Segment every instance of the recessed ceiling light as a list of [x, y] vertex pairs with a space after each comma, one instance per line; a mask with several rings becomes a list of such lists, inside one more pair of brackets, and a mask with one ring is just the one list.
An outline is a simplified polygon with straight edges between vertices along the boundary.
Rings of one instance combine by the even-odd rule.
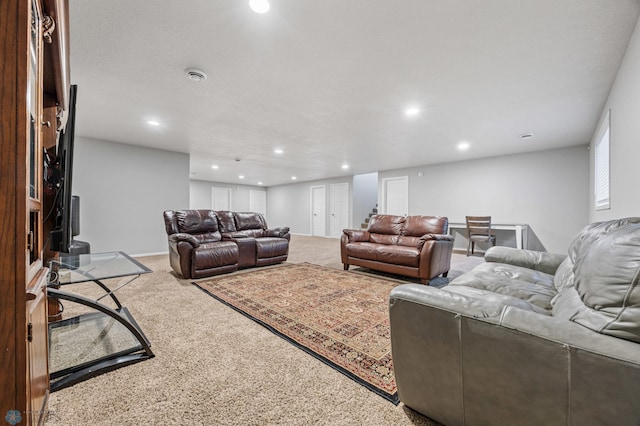
[[467, 142], [462, 142], [458, 144], [457, 147], [458, 150], [463, 151], [467, 150], [470, 146], [471, 145]]
[[344, 170], [345, 170], [349, 169], [349, 165], [348, 164], [344, 164], [340, 167]]
[[257, 182], [258, 185], [263, 185], [263, 182]]
[[243, 175], [239, 175], [238, 177], [239, 179], [243, 179], [246, 177]]
[[257, 13], [263, 14], [267, 12], [270, 8], [270, 3], [266, 0], [249, 0], [249, 4], [252, 10]]
[[219, 169], [219, 166], [217, 165], [212, 165], [211, 168], [215, 170]]
[[277, 154], [282, 154], [284, 151], [282, 149], [276, 148], [275, 150], [274, 148], [274, 153]]
[[292, 176], [291, 179], [291, 180], [295, 180], [298, 178], [296, 176]]
[[207, 77], [207, 74], [203, 71], [199, 69], [193, 68], [187, 68], [186, 70], [185, 68], [185, 73], [189, 79], [193, 81], [198, 82], [204, 81]]
[[153, 120], [148, 120], [147, 123], [148, 124], [152, 126], [158, 126], [161, 124], [157, 121]]
[[520, 138], [523, 139], [529, 139], [533, 137], [534, 136], [533, 133], [524, 133], [520, 135]]
[[418, 107], [411, 107], [405, 110], [405, 115], [409, 116], [410, 117], [415, 116], [419, 114], [420, 110]]

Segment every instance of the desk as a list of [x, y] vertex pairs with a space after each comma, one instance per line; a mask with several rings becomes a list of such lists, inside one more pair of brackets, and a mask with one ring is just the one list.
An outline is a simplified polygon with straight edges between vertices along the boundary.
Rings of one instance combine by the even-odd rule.
[[[150, 343], [126, 307], [123, 307], [115, 292], [134, 281], [141, 275], [152, 271], [123, 252], [106, 253], [71, 255], [62, 255], [59, 261], [51, 262], [48, 295], [59, 302], [68, 301], [82, 306], [73, 306], [80, 313], [76, 316], [49, 323], [49, 354], [51, 393], [100, 374], [137, 362], [154, 357]], [[99, 287], [98, 292], [103, 293], [98, 297], [92, 297], [65, 290], [70, 286], [82, 283], [93, 283]], [[118, 284], [113, 290], [102, 281], [120, 277], [126, 282]], [[105, 304], [108, 300], [114, 308]]]
[[[528, 247], [528, 231], [529, 227], [528, 224], [491, 224], [492, 230], [509, 230], [515, 233], [516, 244], [516, 248], [521, 249]], [[452, 230], [455, 229], [462, 229], [466, 235], [467, 228], [466, 223], [449, 223], [449, 235], [453, 235]]]

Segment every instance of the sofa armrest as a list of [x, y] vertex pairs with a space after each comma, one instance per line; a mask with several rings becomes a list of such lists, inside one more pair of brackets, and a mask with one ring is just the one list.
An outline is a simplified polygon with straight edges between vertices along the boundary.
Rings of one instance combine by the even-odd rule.
[[454, 237], [450, 235], [446, 234], [426, 234], [421, 237], [420, 236], [419, 244], [420, 248], [426, 241], [449, 241], [453, 242], [454, 241]]
[[289, 233], [290, 229], [291, 228], [284, 226], [286, 227], [281, 227], [273, 228], [265, 230], [265, 235], [269, 237], [278, 237], [283, 238]]
[[347, 236], [349, 243], [356, 242], [365, 242], [370, 240], [370, 234], [368, 231], [360, 230], [348, 229], [344, 229], [343, 234]]
[[391, 310], [396, 301], [401, 300], [435, 308], [450, 312], [456, 314], [461, 314], [475, 318], [493, 318], [493, 322], [498, 323], [504, 306], [503, 304], [493, 301], [469, 296], [432, 287], [416, 284], [403, 284], [391, 290], [389, 302]]
[[509, 247], [496, 246], [490, 248], [485, 254], [484, 258], [486, 262], [492, 262], [509, 264], [543, 272], [549, 274], [554, 275], [558, 267], [566, 257], [566, 255], [544, 252], [511, 248]]
[[177, 243], [182, 242], [186, 242], [190, 244], [194, 247], [199, 247], [200, 244], [194, 236], [190, 234], [184, 233], [175, 233], [177, 234], [173, 234], [169, 235], [169, 238], [170, 242]]

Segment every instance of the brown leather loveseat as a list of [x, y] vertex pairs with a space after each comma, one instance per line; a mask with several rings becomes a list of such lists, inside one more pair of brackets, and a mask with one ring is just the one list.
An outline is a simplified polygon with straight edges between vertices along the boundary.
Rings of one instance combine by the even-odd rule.
[[166, 231], [168, 235], [170, 265], [178, 275], [184, 278], [201, 278], [235, 271], [242, 268], [269, 265], [287, 261], [290, 236], [288, 227], [269, 229], [263, 216], [259, 213], [204, 210], [182, 210], [178, 211], [168, 210], [163, 213]]
[[447, 235], [448, 227], [448, 221], [447, 217], [429, 216], [413, 216], [373, 215], [370, 220], [367, 230], [344, 230], [341, 239], [341, 256], [344, 269], [348, 271], [349, 265], [356, 265], [389, 273], [402, 275], [418, 278], [424, 284], [441, 274], [446, 277], [449, 271], [453, 246], [453, 236]]

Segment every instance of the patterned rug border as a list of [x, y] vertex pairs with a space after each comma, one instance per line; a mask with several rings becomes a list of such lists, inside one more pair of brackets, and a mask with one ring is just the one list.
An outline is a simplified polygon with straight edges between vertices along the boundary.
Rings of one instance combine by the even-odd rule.
[[[260, 325], [276, 335], [337, 371], [369, 390], [397, 406], [399, 403], [399, 398], [397, 392], [390, 394], [380, 389], [355, 375], [348, 370], [336, 364], [309, 348], [299, 343], [285, 334], [279, 331], [263, 321], [213, 294], [199, 284], [216, 279], [228, 277], [228, 274], [223, 276], [211, 277], [207, 280], [202, 280], [199, 282], [192, 282], [190, 283], [206, 294]], [[277, 268], [282, 268], [302, 264], [308, 264], [331, 270], [336, 270], [332, 268], [307, 262], [293, 263], [278, 265]], [[376, 277], [385, 281], [395, 282], [395, 280], [384, 277]], [[351, 273], [356, 271], [343, 271], [347, 273]], [[249, 269], [247, 273], [253, 272]]]

